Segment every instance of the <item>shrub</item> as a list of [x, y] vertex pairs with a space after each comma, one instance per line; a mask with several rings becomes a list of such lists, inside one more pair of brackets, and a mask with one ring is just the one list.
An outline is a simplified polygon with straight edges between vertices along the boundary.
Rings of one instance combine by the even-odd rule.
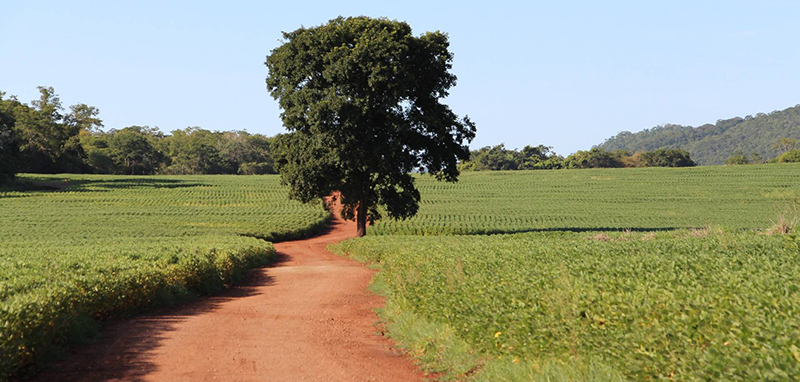
[[726, 165], [744, 165], [751, 164], [750, 159], [740, 150], [735, 150], [731, 155], [725, 162]]
[[795, 150], [784, 153], [777, 158], [777, 162], [780, 163], [796, 163], [800, 162], [800, 150]]
[[686, 150], [680, 149], [666, 149], [662, 148], [649, 152], [640, 153], [644, 167], [690, 167], [695, 166], [695, 162], [691, 159], [690, 155]]
[[629, 152], [620, 150], [613, 152], [603, 150], [595, 147], [588, 151], [580, 150], [566, 158], [564, 167], [569, 168], [617, 168], [624, 167], [623, 159], [631, 155]]

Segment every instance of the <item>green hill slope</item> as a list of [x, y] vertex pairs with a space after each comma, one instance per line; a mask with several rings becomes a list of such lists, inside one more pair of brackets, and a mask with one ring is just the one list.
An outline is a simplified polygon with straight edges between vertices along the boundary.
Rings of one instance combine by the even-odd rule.
[[597, 146], [606, 150], [649, 151], [660, 148], [681, 148], [687, 150], [698, 164], [704, 165], [723, 164], [730, 154], [736, 150], [741, 150], [746, 154], [758, 153], [764, 158], [775, 158], [779, 153], [772, 145], [781, 138], [800, 138], [800, 104], [781, 111], [775, 111], [768, 114], [761, 113], [743, 118], [738, 117], [696, 127], [668, 124], [651, 128], [635, 133], [624, 131]]

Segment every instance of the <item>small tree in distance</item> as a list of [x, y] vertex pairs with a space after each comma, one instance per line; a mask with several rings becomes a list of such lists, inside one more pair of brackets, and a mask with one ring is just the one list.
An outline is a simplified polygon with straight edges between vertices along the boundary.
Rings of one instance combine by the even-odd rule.
[[340, 191], [343, 218], [357, 221], [357, 235], [364, 236], [368, 222], [381, 218], [378, 207], [383, 206], [390, 217], [401, 220], [417, 214], [420, 197], [410, 173], [416, 170], [434, 175], [437, 179], [454, 182], [459, 174], [457, 162], [469, 158], [468, 144], [475, 136], [475, 125], [467, 118], [460, 118], [440, 101], [456, 83], [456, 76], [449, 72], [452, 60], [447, 34], [432, 31], [415, 38], [408, 23], [367, 17], [338, 18], [322, 25], [283, 33], [285, 42], [270, 53], [265, 63], [269, 70], [267, 88], [283, 110], [281, 117], [289, 133], [276, 138], [274, 156], [283, 181], [290, 186], [290, 197], [306, 202]]
[[728, 157], [726, 161], [726, 165], [746, 165], [751, 164], [750, 159], [745, 155], [741, 149], [737, 149]]

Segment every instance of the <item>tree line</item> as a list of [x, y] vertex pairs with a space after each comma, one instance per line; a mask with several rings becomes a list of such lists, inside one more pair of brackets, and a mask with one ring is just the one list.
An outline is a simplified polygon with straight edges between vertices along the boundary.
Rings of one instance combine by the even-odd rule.
[[[169, 135], [149, 126], [133, 126], [105, 131], [97, 108], [81, 103], [65, 108], [52, 87], [39, 87], [40, 98], [27, 105], [13, 96], [6, 98], [4, 93], [0, 91], [0, 182], [13, 178], [15, 173], [83, 173], [140, 175], [161, 174], [275, 174], [281, 151], [280, 137], [269, 137], [244, 131], [211, 131], [196, 127], [171, 131]], [[549, 145], [526, 146], [520, 150], [507, 149], [503, 144], [471, 150], [469, 159], [458, 163], [459, 171], [526, 170], [591, 168], [666, 167], [684, 167], [697, 165], [687, 150], [676, 148], [659, 148], [648, 151], [633, 152], [624, 149], [606, 150], [601, 146], [579, 151], [566, 157], [556, 154]], [[800, 162], [800, 139], [781, 138], [772, 142], [770, 149], [778, 155], [768, 161], [757, 151], [748, 155], [739, 149], [732, 151], [724, 163], [730, 165]]]
[[213, 131], [192, 127], [165, 134], [157, 129], [146, 126], [132, 126], [102, 131], [103, 124], [97, 108], [80, 103], [65, 109], [52, 87], [39, 87], [40, 98], [27, 105], [13, 96], [6, 98], [4, 93], [0, 91], [0, 182], [10, 179], [18, 172], [48, 173], [149, 174], [275, 174], [274, 164], [270, 149], [274, 138], [242, 131]]
[[[586, 151], [580, 150], [566, 157], [556, 154], [549, 145], [527, 146], [520, 150], [513, 150], [505, 148], [504, 144], [493, 146], [487, 146], [480, 149], [471, 151], [470, 160], [459, 163], [459, 170], [464, 171], [529, 170], [552, 169], [618, 168], [647, 167], [689, 167], [697, 165], [688, 151], [676, 148], [660, 148], [649, 151], [632, 152], [628, 150], [619, 149], [611, 151], [596, 147]], [[738, 165], [772, 163], [800, 163], [800, 139], [782, 138], [775, 141], [771, 146], [779, 155], [768, 160], [756, 151], [748, 155], [739, 149], [732, 151], [724, 163], [728, 165]]]
[[580, 150], [566, 157], [559, 155], [552, 151], [552, 147], [543, 145], [533, 146], [526, 146], [520, 150], [506, 149], [504, 144], [489, 146], [471, 152], [470, 159], [459, 164], [460, 170], [465, 171], [565, 169], [596, 168], [660, 167], [687, 167], [696, 165], [687, 151], [680, 149], [658, 149], [650, 151], [632, 153], [626, 150], [607, 151], [596, 147], [586, 151]]

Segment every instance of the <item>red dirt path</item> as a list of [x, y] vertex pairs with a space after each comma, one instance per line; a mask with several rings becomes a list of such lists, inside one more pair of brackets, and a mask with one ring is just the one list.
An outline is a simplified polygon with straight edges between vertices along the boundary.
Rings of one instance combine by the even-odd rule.
[[253, 271], [244, 284], [219, 295], [164, 312], [114, 323], [107, 327], [98, 341], [79, 350], [65, 360], [39, 375], [38, 381], [366, 381], [412, 381], [424, 379], [424, 375], [405, 357], [390, 349], [390, 340], [376, 334], [376, 316], [372, 310], [383, 304], [383, 300], [366, 289], [375, 272], [353, 261], [327, 252], [326, 245], [354, 236], [355, 225], [343, 221], [336, 217], [327, 232], [314, 238], [275, 244], [280, 258], [275, 266]]

